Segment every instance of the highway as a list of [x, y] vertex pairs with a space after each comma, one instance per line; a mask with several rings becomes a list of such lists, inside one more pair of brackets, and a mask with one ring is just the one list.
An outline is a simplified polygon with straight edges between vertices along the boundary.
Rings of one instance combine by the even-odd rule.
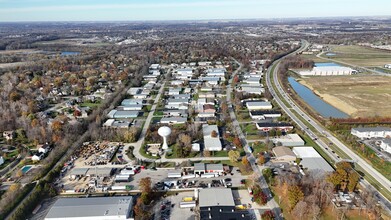
[[[239, 137], [246, 153], [249, 162], [254, 172], [259, 178], [259, 182], [263, 192], [267, 195], [268, 199], [267, 205], [272, 211], [274, 213], [275, 219], [283, 219], [281, 210], [278, 204], [273, 197], [268, 185], [261, 171], [256, 163], [256, 159], [253, 155], [248, 149], [248, 143], [245, 136], [241, 130], [239, 122], [237, 121], [232, 102], [231, 100], [232, 84], [233, 79], [237, 73], [241, 70], [242, 64], [235, 60], [236, 63], [239, 64], [239, 67], [232, 75], [226, 90], [227, 103], [229, 107], [229, 113], [232, 120], [233, 129], [234, 129], [236, 133]], [[258, 214], [255, 216], [259, 217]]]
[[[391, 188], [391, 182], [385, 177], [376, 170], [369, 164], [363, 159], [345, 145], [331, 134], [328, 130], [321, 126], [318, 122], [314, 120], [305, 112], [300, 108], [297, 105], [284, 91], [281, 86], [277, 76], [277, 73], [280, 60], [276, 60], [272, 65], [267, 71], [266, 82], [268, 88], [276, 101], [287, 115], [292, 118], [292, 119], [298, 126], [302, 130], [314, 140], [333, 160], [337, 162], [342, 160], [342, 158], [331, 151], [327, 144], [331, 144], [338, 148], [351, 158], [345, 158], [351, 160], [354, 162], [367, 172], [375, 179], [380, 183], [382, 187], [390, 192]], [[302, 41], [302, 46], [297, 52], [305, 50], [308, 46], [308, 42]], [[322, 134], [329, 143], [324, 143], [315, 133]], [[271, 75], [273, 75], [274, 84], [277, 89], [276, 92], [271, 79]], [[307, 127], [303, 121], [310, 124], [313, 128]], [[389, 200], [388, 202], [384, 197], [384, 203], [389, 204]], [[292, 106], [288, 106], [284, 102], [284, 101]], [[293, 112], [295, 110], [299, 117]], [[277, 95], [277, 91], [281, 96], [281, 97]]]

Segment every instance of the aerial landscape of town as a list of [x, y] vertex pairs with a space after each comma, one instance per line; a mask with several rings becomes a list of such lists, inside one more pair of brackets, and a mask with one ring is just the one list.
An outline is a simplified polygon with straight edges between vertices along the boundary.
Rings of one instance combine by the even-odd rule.
[[[20, 20], [8, 13], [39, 13], [57, 9], [72, 10], [70, 6], [54, 6], [25, 8], [11, 7], [12, 1], [3, 0], [0, 20], [0, 219], [14, 220], [29, 219], [37, 220], [84, 219], [187, 220], [334, 219], [384, 219], [391, 220], [391, 16], [313, 16], [301, 18], [235, 19], [211, 19], [200, 16], [195, 19], [147, 19], [143, 21], [128, 19], [86, 19], [80, 18], [49, 19], [31, 16], [31, 20]], [[124, 5], [128, 10], [147, 10], [147, 4], [136, 7]], [[120, 10], [120, 5], [108, 6], [108, 10]], [[105, 5], [100, 5], [90, 10], [101, 10]]]

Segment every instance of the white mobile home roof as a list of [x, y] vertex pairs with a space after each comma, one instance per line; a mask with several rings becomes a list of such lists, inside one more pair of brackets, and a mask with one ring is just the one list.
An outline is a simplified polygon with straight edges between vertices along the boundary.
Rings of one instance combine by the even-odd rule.
[[128, 219], [132, 212], [133, 201], [131, 196], [127, 196], [123, 197], [104, 197], [82, 198], [61, 198], [56, 201], [44, 219], [48, 220], [78, 219], [93, 220], [103, 220], [118, 219]]

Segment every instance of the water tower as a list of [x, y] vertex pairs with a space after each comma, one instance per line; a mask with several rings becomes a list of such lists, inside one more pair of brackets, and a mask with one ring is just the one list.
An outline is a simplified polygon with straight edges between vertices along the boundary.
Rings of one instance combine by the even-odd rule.
[[158, 133], [162, 138], [163, 136], [163, 145], [162, 149], [166, 150], [168, 149], [167, 138], [171, 133], [171, 129], [169, 127], [165, 126], [158, 128]]

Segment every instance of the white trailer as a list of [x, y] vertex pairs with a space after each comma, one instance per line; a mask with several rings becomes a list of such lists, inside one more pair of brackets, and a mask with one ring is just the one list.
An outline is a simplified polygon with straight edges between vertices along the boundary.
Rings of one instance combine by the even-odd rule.
[[120, 174], [123, 175], [135, 175], [135, 174], [134, 170], [129, 170], [123, 169], [125, 170], [121, 170]]
[[191, 208], [196, 207], [196, 201], [192, 201], [186, 202], [182, 201], [181, 203], [180, 201], [180, 208]]
[[218, 176], [218, 174], [212, 173], [204, 173], [206, 174], [202, 174], [201, 177], [202, 178], [212, 178]]
[[190, 174], [188, 175], [183, 176], [180, 178], [184, 179], [188, 179], [195, 178], [195, 174]]

